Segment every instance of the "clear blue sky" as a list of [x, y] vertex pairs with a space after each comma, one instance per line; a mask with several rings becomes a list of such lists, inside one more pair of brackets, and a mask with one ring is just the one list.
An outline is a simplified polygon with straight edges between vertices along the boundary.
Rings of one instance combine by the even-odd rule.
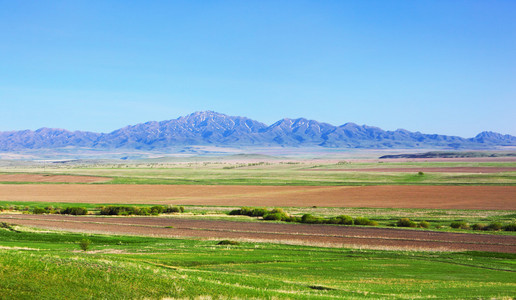
[[284, 117], [304, 117], [337, 125], [349, 122], [376, 126], [389, 130], [404, 128], [408, 130], [470, 137], [485, 129], [516, 136], [516, 1], [462, 1], [440, 0], [418, 1], [152, 1], [22, 1], [0, 0], [0, 131], [49, 127], [106, 132], [128, 125], [153, 120], [168, 120], [200, 110], [211, 110], [232, 115], [246, 116], [268, 124]]

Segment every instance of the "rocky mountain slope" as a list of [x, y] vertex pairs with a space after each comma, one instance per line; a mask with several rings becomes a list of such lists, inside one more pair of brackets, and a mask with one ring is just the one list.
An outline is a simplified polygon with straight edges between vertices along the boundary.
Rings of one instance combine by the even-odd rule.
[[462, 148], [487, 149], [499, 146], [516, 146], [516, 137], [492, 132], [483, 132], [472, 138], [467, 139], [462, 137], [433, 134], [426, 134], [399, 129], [395, 131], [386, 131], [376, 127], [348, 123], [338, 126], [302, 118], [296, 119], [283, 118], [270, 126], [248, 118], [231, 116], [209, 111], [195, 113], [176, 119], [159, 122], [154, 121], [125, 127], [109, 133], [98, 133], [78, 131], [72, 132], [61, 129], [42, 128], [35, 131], [27, 130], [22, 131], [0, 132], [0, 151], [12, 151], [26, 149], [46, 149], [70, 147], [78, 147], [102, 149], [144, 149], [148, 150], [191, 145], [244, 146], [274, 146], [295, 147], [316, 146], [342, 148], [421, 148], [458, 149]]

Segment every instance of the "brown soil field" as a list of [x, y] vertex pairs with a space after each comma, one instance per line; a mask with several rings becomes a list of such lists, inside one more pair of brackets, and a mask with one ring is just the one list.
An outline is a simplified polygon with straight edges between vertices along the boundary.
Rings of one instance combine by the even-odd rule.
[[0, 189], [0, 201], [67, 202], [117, 204], [163, 204], [188, 205], [233, 206], [304, 207], [318, 206], [323, 207], [354, 207], [464, 209], [516, 210], [516, 186], [397, 186], [393, 185], [379, 186], [229, 186], [203, 185], [95, 185], [73, 184], [54, 185], [36, 184], [1, 184]]
[[510, 236], [440, 232], [421, 230], [411, 230], [361, 227], [296, 224], [260, 223], [252, 223], [210, 220], [197, 220], [169, 217], [112, 217], [44, 215], [16, 215], [0, 214], [0, 221], [15, 224], [42, 228], [81, 232], [136, 235], [168, 237], [189, 237], [213, 239], [230, 239], [256, 241], [263, 241], [321, 246], [346, 247], [355, 247], [379, 249], [404, 249], [450, 251], [488, 251], [512, 253], [516, 253], [516, 236]]
[[306, 169], [303, 171], [334, 171], [357, 172], [412, 172], [416, 173], [420, 171], [425, 172], [455, 173], [489, 173], [512, 172], [516, 172], [516, 167], [425, 167], [417, 168], [409, 167], [405, 168], [401, 167], [402, 168], [367, 168], [345, 169]]
[[0, 174], [0, 182], [34, 182], [57, 183], [92, 183], [105, 182], [111, 180], [111, 178], [88, 176], [61, 175], [40, 174]]

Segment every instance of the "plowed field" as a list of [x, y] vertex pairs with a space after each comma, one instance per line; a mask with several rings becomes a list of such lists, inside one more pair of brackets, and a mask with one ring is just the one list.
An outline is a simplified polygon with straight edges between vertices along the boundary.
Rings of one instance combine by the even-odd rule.
[[414, 208], [516, 210], [516, 186], [396, 186], [392, 185], [380, 186], [265, 186], [235, 186], [195, 185], [91, 185], [77, 184], [55, 185], [26, 184], [20, 185], [3, 183], [0, 187], [0, 201], [68, 202], [86, 203], [167, 204], [225, 206], [264, 206], [303, 207], [317, 206], [324, 207], [365, 207], [388, 208]]
[[381, 249], [406, 249], [452, 251], [463, 251], [468, 250], [516, 253], [516, 236], [507, 236], [438, 232], [415, 230], [319, 225], [295, 224], [253, 223], [207, 220], [195, 220], [180, 218], [166, 217], [102, 217], [88, 216], [82, 217], [51, 215], [0, 215], [0, 221], [16, 224], [51, 229], [57, 229], [70, 231], [115, 234], [144, 235], [168, 237], [195, 237], [215, 239], [232, 239], [314, 245], [359, 247]]

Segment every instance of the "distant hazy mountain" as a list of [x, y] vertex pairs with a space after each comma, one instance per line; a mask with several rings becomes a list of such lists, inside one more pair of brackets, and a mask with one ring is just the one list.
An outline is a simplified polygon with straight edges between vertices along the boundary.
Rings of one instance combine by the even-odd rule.
[[104, 149], [158, 149], [163, 150], [169, 147], [177, 147], [191, 145], [246, 146], [276, 146], [295, 147], [316, 146], [342, 148], [421, 148], [458, 149], [462, 148], [487, 149], [499, 146], [516, 146], [516, 137], [492, 132], [483, 132], [472, 138], [467, 139], [462, 137], [433, 134], [426, 134], [399, 129], [395, 131], [385, 131], [380, 128], [350, 123], [338, 126], [302, 118], [296, 119], [283, 119], [269, 126], [249, 118], [230, 116], [210, 111], [194, 113], [177, 119], [159, 122], [154, 121], [125, 127], [106, 134], [78, 131], [72, 132], [61, 129], [42, 128], [35, 131], [27, 130], [22, 131], [0, 132], [0, 151], [9, 151], [27, 149], [47, 149], [69, 147], [78, 147]]

